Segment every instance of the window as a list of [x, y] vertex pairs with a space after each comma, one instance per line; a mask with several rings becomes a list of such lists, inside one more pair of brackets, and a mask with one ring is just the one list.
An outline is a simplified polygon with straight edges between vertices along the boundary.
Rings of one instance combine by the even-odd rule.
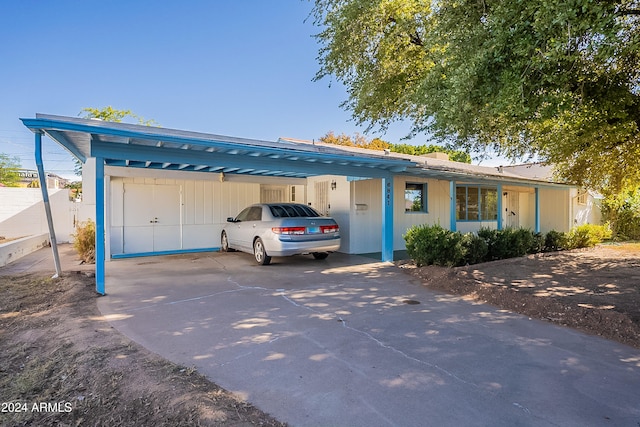
[[497, 192], [495, 189], [481, 188], [480, 191], [480, 203], [481, 209], [480, 218], [486, 220], [497, 220]]
[[492, 188], [486, 188], [470, 186], [458, 186], [456, 189], [456, 219], [462, 221], [488, 221], [497, 220], [497, 190]]
[[423, 183], [411, 183], [407, 182], [405, 185], [405, 212], [427, 212], [427, 184]]
[[262, 209], [261, 205], [256, 207], [251, 207], [247, 216], [246, 221], [261, 221], [262, 217]]
[[286, 204], [282, 205], [269, 205], [270, 210], [272, 215], [276, 218], [293, 217], [320, 217], [320, 214], [311, 207], [299, 204]]
[[579, 189], [576, 198], [577, 204], [582, 205], [587, 205], [587, 191], [584, 189]]

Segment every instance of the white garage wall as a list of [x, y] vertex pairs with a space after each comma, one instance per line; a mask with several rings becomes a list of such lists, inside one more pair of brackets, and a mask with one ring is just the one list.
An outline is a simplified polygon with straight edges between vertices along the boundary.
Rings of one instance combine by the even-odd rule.
[[236, 216], [244, 207], [260, 201], [260, 184], [254, 183], [220, 181], [217, 175], [210, 175], [207, 180], [135, 177], [110, 177], [110, 186], [111, 209], [108, 215], [110, 254], [124, 253], [124, 243], [123, 193], [126, 183], [149, 185], [150, 189], [154, 186], [167, 185], [176, 185], [180, 187], [181, 195], [181, 210], [182, 220], [181, 247], [175, 249], [196, 249], [218, 247], [222, 229], [226, 222], [226, 218]]
[[[340, 251], [350, 253], [348, 248], [351, 246], [350, 231], [351, 193], [351, 184], [345, 176], [323, 175], [325, 176], [311, 177], [307, 179], [306, 198], [308, 204], [321, 213], [323, 209], [318, 203], [318, 194], [316, 194], [316, 183], [327, 182], [327, 210], [328, 215], [334, 218], [340, 227], [341, 243]], [[331, 189], [331, 182], [335, 182], [335, 189]]]

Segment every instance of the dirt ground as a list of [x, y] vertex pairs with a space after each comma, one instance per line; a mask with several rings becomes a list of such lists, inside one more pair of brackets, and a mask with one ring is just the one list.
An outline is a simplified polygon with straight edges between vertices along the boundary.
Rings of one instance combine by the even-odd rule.
[[426, 287], [480, 301], [531, 317], [570, 327], [631, 346], [640, 348], [640, 244], [622, 244], [600, 245], [595, 248], [533, 255], [527, 257], [510, 259], [454, 268], [428, 266], [417, 268], [412, 262], [398, 262], [399, 267], [406, 272], [421, 278]]
[[[51, 279], [32, 274], [0, 277], [0, 426], [211, 426], [280, 426], [285, 425], [200, 376], [193, 368], [170, 363], [121, 335], [106, 322], [97, 309], [94, 278], [82, 273], [65, 273], [60, 279]], [[501, 308], [578, 329], [640, 348], [640, 243], [566, 252], [545, 254], [451, 269], [431, 266], [419, 268], [409, 262], [397, 263], [403, 271], [420, 277], [426, 287], [487, 302]]]
[[107, 323], [96, 308], [95, 278], [79, 273], [65, 273], [60, 279], [50, 279], [36, 275], [0, 276], [0, 414], [1, 426], [230, 426], [279, 426], [283, 424], [205, 379], [191, 367], [181, 366], [168, 362], [121, 335]]

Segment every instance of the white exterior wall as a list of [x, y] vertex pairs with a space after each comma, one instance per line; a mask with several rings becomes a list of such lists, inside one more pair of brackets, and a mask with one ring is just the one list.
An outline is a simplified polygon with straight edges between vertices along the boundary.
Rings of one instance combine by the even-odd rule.
[[351, 181], [352, 195], [352, 206], [349, 217], [351, 223], [349, 237], [349, 246], [342, 245], [342, 251], [349, 253], [363, 253], [380, 252], [382, 248], [382, 181], [379, 179], [367, 179], [369, 180]]
[[586, 200], [586, 204], [578, 204], [578, 190], [574, 188], [571, 191], [571, 210], [572, 226], [577, 226], [587, 224], [594, 224], [598, 225], [602, 223], [602, 218], [600, 200], [595, 199], [592, 194], [587, 193]]
[[[9, 238], [15, 238], [49, 233], [47, 218], [40, 188], [24, 188], [0, 187], [0, 235]], [[74, 224], [76, 217], [76, 203], [69, 200], [69, 190], [63, 189], [49, 189], [49, 199], [56, 235], [56, 240], [60, 243], [73, 241], [72, 235], [75, 231]]]
[[[450, 186], [449, 181], [437, 180], [414, 177], [399, 176], [394, 178], [394, 250], [402, 250], [406, 248], [405, 241], [403, 237], [407, 230], [413, 226], [425, 224], [433, 225], [438, 224], [447, 229], [450, 229]], [[404, 194], [407, 182], [420, 184], [427, 183], [427, 213], [417, 212], [405, 212], [405, 205]]]
[[458, 221], [456, 230], [464, 234], [469, 232], [476, 233], [482, 228], [497, 229], [497, 221]]
[[[540, 188], [539, 191], [540, 217], [540, 231], [544, 233], [553, 230], [565, 232], [570, 230], [570, 193], [568, 189], [562, 189]], [[534, 207], [533, 202], [531, 207]]]
[[201, 179], [187, 179], [136, 177], [110, 177], [110, 210], [107, 214], [109, 253], [114, 254], [124, 253], [125, 221], [123, 214], [124, 210], [124, 191], [127, 184], [141, 184], [148, 185], [150, 190], [154, 186], [171, 185], [180, 187], [181, 213], [181, 224], [180, 247], [175, 249], [194, 249], [220, 247], [220, 235], [228, 217], [234, 217], [243, 209], [249, 205], [260, 202], [260, 184], [256, 183], [232, 182], [220, 182], [217, 175], [206, 175]]
[[[227, 176], [223, 183], [216, 174], [105, 167], [107, 195], [110, 201], [110, 211], [106, 212], [107, 230], [107, 254], [117, 254], [123, 252], [123, 191], [125, 184], [166, 185], [176, 185], [180, 187], [181, 209], [181, 249], [191, 249], [215, 247], [219, 246], [219, 236], [228, 216], [234, 216], [247, 205], [260, 202], [260, 184], [285, 185], [296, 188], [296, 202], [306, 203], [317, 209], [316, 183], [329, 183], [327, 213], [336, 219], [341, 229], [342, 245], [340, 251], [348, 253], [361, 253], [380, 252], [382, 243], [382, 191], [380, 179], [348, 181], [347, 177], [330, 175], [314, 177], [305, 180], [288, 183], [284, 180], [253, 177]], [[450, 228], [450, 192], [449, 181], [423, 178], [412, 176], [396, 176], [394, 180], [394, 251], [406, 248], [403, 236], [411, 226], [424, 224], [439, 224], [445, 228]], [[540, 190], [540, 206], [541, 232], [552, 230], [567, 231], [571, 222], [569, 189], [544, 189]], [[427, 213], [405, 212], [404, 191], [406, 182], [427, 184]], [[533, 229], [535, 225], [535, 204], [534, 193], [528, 189], [520, 189], [518, 196], [518, 219], [520, 226]], [[84, 168], [84, 207], [80, 209], [79, 218], [84, 221], [83, 212], [87, 212], [87, 217], [94, 218], [95, 200], [93, 166], [89, 161]], [[472, 232], [482, 227], [496, 228], [496, 221], [480, 222], [457, 222], [457, 231]], [[330, 188], [335, 181], [335, 189]]]
[[[318, 206], [315, 184], [326, 181], [329, 185], [328, 196], [328, 215], [334, 218], [340, 227], [341, 243], [340, 251], [350, 253], [348, 250], [351, 244], [351, 223], [350, 219], [351, 209], [351, 196], [352, 192], [351, 187], [352, 183], [348, 181], [346, 177], [342, 176], [324, 175], [326, 176], [311, 177], [307, 179], [306, 192], [306, 198], [307, 204], [317, 210], [322, 211], [322, 207]], [[331, 182], [335, 182], [335, 189], [331, 189]]]
[[[308, 199], [313, 207], [315, 198], [315, 183], [323, 181], [336, 182], [336, 189], [329, 191], [330, 214], [340, 225], [342, 242], [340, 251], [348, 253], [363, 253], [380, 252], [382, 248], [382, 183], [380, 179], [369, 179], [353, 181], [347, 181], [346, 177], [332, 176], [321, 176], [308, 179]], [[408, 176], [399, 176], [394, 178], [394, 250], [406, 249], [403, 236], [411, 226], [423, 224], [439, 224], [446, 228], [449, 228], [449, 182]], [[404, 190], [406, 182], [427, 184], [427, 213], [405, 212]]]

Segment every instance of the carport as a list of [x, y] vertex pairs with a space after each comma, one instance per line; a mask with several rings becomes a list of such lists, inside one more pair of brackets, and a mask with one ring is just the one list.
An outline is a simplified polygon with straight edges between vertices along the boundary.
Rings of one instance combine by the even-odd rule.
[[[69, 151], [84, 164], [90, 159], [95, 159], [96, 171], [95, 187], [96, 203], [96, 292], [105, 295], [105, 235], [106, 228], [105, 213], [110, 209], [105, 189], [105, 166], [110, 166], [199, 173], [302, 178], [331, 174], [356, 178], [377, 178], [382, 180], [382, 261], [393, 260], [393, 175], [407, 170], [413, 163], [408, 160], [348, 152], [342, 150], [292, 142], [277, 143], [147, 126], [59, 116], [36, 114], [36, 118], [21, 118], [25, 126], [34, 132], [36, 161], [41, 176], [45, 176], [41, 153], [42, 136], [46, 135]], [[50, 214], [46, 185], [41, 185], [48, 220], [57, 274], [60, 270], [53, 224]]]

